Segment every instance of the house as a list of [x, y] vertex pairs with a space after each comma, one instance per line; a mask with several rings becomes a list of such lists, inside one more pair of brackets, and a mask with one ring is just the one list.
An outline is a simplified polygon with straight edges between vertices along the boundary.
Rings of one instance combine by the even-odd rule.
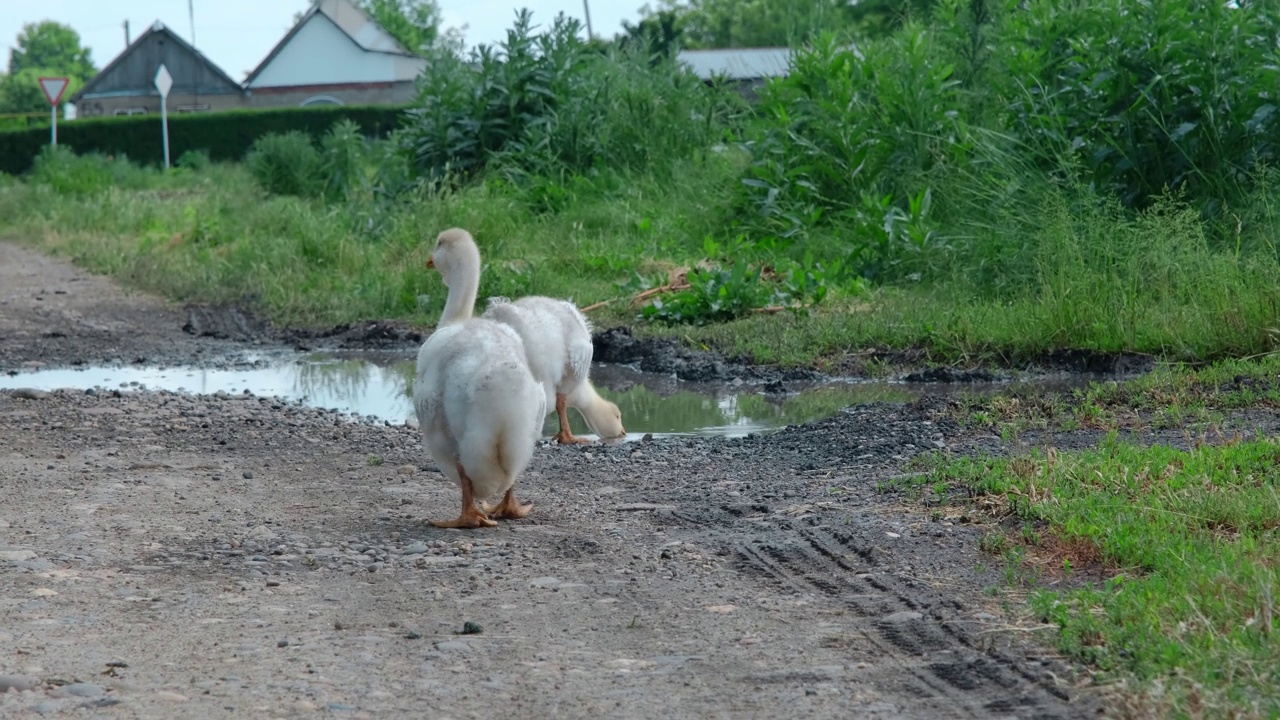
[[789, 71], [792, 50], [785, 47], [749, 48], [694, 50], [682, 50], [677, 53], [677, 60], [687, 66], [704, 82], [709, 82], [718, 77], [722, 78], [735, 85], [743, 95], [749, 98], [771, 78], [786, 76]]
[[160, 97], [153, 80], [163, 62], [174, 80], [167, 104], [170, 112], [226, 110], [248, 107], [278, 107], [323, 104], [406, 104], [414, 98], [416, 77], [426, 68], [426, 60], [412, 54], [349, 0], [317, 0], [243, 83], [239, 83], [158, 20], [68, 101], [76, 105], [76, 117], [88, 117], [159, 113]]
[[317, 0], [245, 81], [249, 105], [254, 107], [301, 106], [320, 104], [404, 104], [413, 99], [416, 79], [426, 67], [426, 60], [409, 52], [386, 31], [348, 0]]
[[243, 107], [246, 99], [243, 87], [188, 43], [158, 20], [68, 100], [76, 105], [76, 117], [88, 117], [158, 113], [160, 108], [160, 95], [153, 82], [159, 67], [163, 63], [174, 80], [169, 96], [168, 107], [172, 112], [188, 112], [202, 110], [222, 110]]

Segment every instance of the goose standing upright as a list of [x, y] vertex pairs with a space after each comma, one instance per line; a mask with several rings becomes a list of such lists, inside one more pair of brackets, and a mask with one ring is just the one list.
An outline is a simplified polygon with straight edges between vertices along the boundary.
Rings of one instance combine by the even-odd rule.
[[[511, 327], [495, 321], [472, 317], [480, 273], [480, 255], [472, 238], [465, 230], [454, 228], [440, 233], [426, 267], [440, 271], [449, 295], [438, 327], [423, 344], [418, 355], [413, 400], [425, 446], [444, 474], [460, 487], [462, 508], [457, 520], [431, 522], [442, 528], [475, 528], [495, 525], [494, 519], [525, 517], [533, 506], [516, 501], [512, 487], [529, 463], [547, 411], [546, 391], [530, 372], [523, 340]], [[504, 495], [501, 503], [478, 510], [474, 500]]]

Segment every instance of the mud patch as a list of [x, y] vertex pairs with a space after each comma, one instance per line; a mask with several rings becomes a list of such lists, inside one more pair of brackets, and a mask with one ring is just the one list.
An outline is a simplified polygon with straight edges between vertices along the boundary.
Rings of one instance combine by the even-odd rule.
[[780, 382], [812, 382], [824, 380], [827, 376], [812, 370], [781, 368], [755, 365], [735, 359], [728, 359], [716, 352], [689, 348], [670, 338], [636, 338], [628, 327], [616, 327], [595, 334], [593, 340], [595, 361], [637, 366], [641, 371], [674, 376], [681, 380], [693, 382], [720, 382], [736, 380], [775, 383], [775, 392], [782, 392]]
[[209, 305], [192, 303], [185, 306], [186, 321], [182, 327], [183, 331], [192, 336], [232, 340], [239, 342], [261, 342], [271, 340], [275, 334], [269, 321], [260, 317], [246, 307], [238, 305]]
[[1125, 376], [1140, 375], [1151, 371], [1156, 366], [1156, 357], [1148, 354], [1129, 352], [1108, 352], [1086, 349], [1061, 348], [1049, 351], [1038, 356], [1029, 363], [1029, 367], [1049, 370], [1102, 375]]
[[903, 381], [910, 382], [937, 383], [976, 383], [999, 382], [1008, 380], [1007, 374], [993, 372], [983, 368], [977, 368], [965, 370], [946, 367], [935, 367], [911, 373], [903, 377]]

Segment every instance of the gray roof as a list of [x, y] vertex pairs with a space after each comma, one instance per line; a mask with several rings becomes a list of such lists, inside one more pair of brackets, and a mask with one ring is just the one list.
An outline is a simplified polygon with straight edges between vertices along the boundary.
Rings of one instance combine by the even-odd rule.
[[756, 48], [697, 50], [683, 50], [677, 53], [677, 59], [690, 67], [700, 79], [709, 80], [715, 75], [723, 75], [732, 80], [750, 80], [787, 75], [792, 49], [784, 47]]

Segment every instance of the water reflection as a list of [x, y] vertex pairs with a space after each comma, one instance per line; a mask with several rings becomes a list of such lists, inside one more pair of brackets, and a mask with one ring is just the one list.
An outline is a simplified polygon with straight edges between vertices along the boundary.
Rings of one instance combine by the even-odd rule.
[[[399, 352], [268, 356], [257, 358], [254, 367], [226, 369], [167, 368], [136, 366], [40, 370], [0, 376], [0, 388], [30, 387], [48, 390], [60, 388], [141, 388], [211, 394], [219, 391], [281, 397], [311, 405], [398, 423], [414, 419], [411, 398], [414, 358]], [[955, 392], [958, 387], [909, 385], [889, 382], [832, 383], [785, 394], [765, 395], [755, 386], [683, 384], [670, 377], [641, 373], [623, 366], [596, 365], [592, 375], [601, 395], [618, 404], [631, 439], [650, 433], [658, 435], [739, 435], [826, 417], [850, 405], [881, 401], [908, 401], [926, 392]], [[570, 410], [573, 433], [591, 437], [582, 417]], [[558, 424], [554, 414], [547, 416], [546, 434], [554, 434]]]

